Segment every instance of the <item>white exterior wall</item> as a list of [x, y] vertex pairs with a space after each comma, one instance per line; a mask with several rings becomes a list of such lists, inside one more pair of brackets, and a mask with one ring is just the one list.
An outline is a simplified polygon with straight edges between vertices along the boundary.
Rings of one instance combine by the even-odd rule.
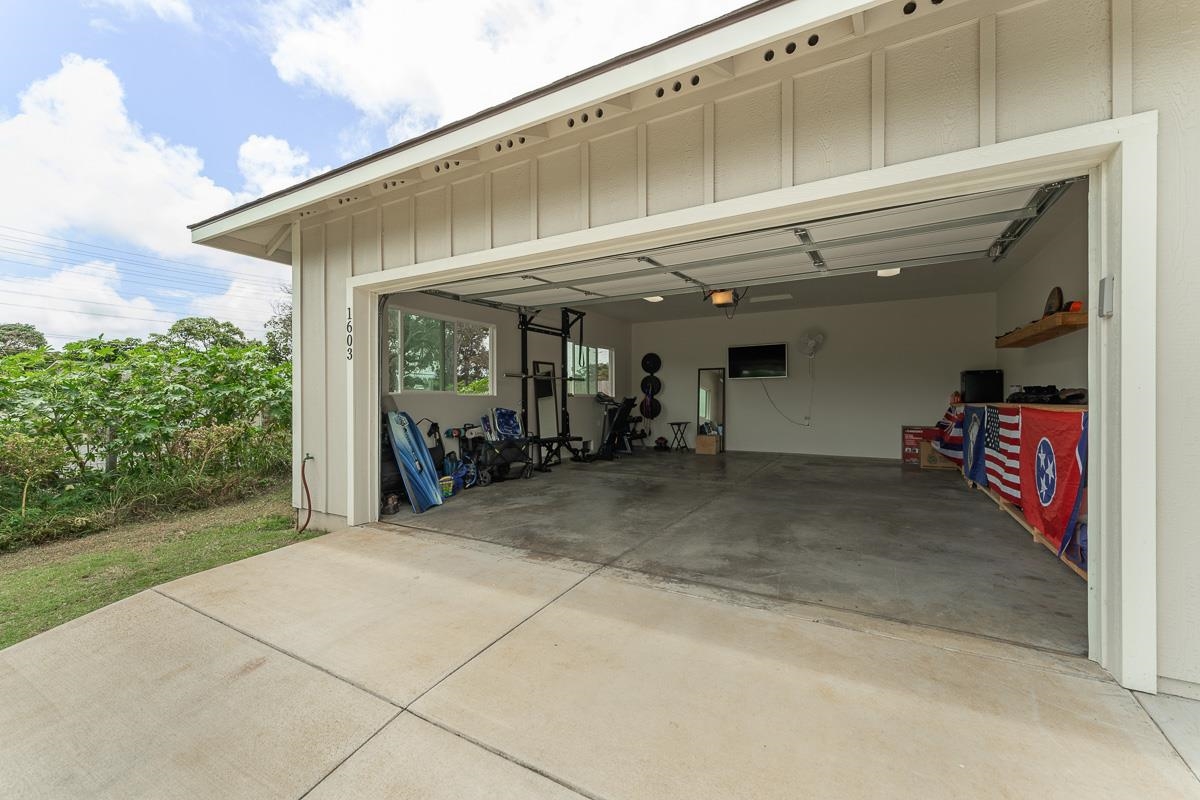
[[1200, 466], [1200, 435], [1190, 422], [1191, 404], [1200, 393], [1200, 372], [1191, 349], [1199, 331], [1200, 279], [1191, 265], [1200, 237], [1200, 83], [1200, 4], [1188, 0], [949, 0], [937, 8], [923, 3], [912, 19], [898, 19], [897, 3], [867, 11], [865, 36], [851, 36], [843, 23], [825, 25], [828, 44], [763, 62], [762, 48], [734, 57], [719, 68], [697, 68], [702, 83], [654, 98], [654, 86], [638, 88], [596, 120], [567, 129], [562, 119], [546, 123], [523, 144], [494, 155], [481, 146], [479, 163], [463, 162], [412, 187], [401, 185], [345, 198], [346, 207], [300, 219], [299, 247], [293, 254], [301, 344], [299, 362], [302, 407], [298, 412], [299, 450], [314, 454], [315, 508], [336, 515], [345, 514], [345, 496], [330, 476], [345, 475], [344, 280], [347, 276], [540, 237], [1061, 128], [1154, 108], [1161, 113], [1159, 196], [1158, 464], [1159, 664], [1165, 678], [1200, 683], [1200, 542], [1189, 499], [1190, 485]]

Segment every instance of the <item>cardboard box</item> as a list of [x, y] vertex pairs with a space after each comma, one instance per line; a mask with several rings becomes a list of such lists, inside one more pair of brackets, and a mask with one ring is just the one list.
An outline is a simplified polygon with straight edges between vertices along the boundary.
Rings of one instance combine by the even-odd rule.
[[928, 441], [922, 441], [919, 446], [920, 454], [920, 465], [921, 469], [959, 469], [958, 465], [934, 449], [932, 443]]
[[695, 452], [699, 454], [716, 455], [723, 451], [723, 444], [721, 436], [713, 434], [697, 434], [695, 438]]
[[917, 467], [921, 466], [920, 446], [922, 441], [926, 440], [926, 426], [904, 425], [902, 429], [902, 452], [901, 459], [903, 465]]

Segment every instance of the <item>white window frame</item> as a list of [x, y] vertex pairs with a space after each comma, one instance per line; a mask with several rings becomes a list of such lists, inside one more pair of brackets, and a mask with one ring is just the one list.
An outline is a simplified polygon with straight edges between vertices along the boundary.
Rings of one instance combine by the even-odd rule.
[[[389, 352], [384, 351], [383, 356], [383, 366], [388, 386], [387, 395], [415, 394], [437, 396], [473, 398], [497, 397], [496, 367], [497, 359], [497, 347], [496, 328], [494, 324], [477, 320], [438, 314], [402, 306], [385, 306], [385, 335], [393, 322], [388, 315], [395, 314], [399, 330], [398, 342], [400, 355], [398, 379], [396, 389], [392, 390], [392, 377], [388, 365]], [[403, 318], [406, 314], [455, 324], [455, 345], [452, 365], [455, 389], [451, 391], [423, 389], [404, 389], [403, 355], [405, 344]], [[488, 374], [488, 392], [479, 394], [465, 394], [457, 391], [457, 327], [460, 323], [488, 329], [489, 345]]]
[[[568, 345], [568, 378], [573, 370], [569, 369], [575, 364], [576, 354], [581, 350], [590, 350], [596, 354], [596, 365], [600, 363], [598, 357], [601, 350], [608, 352], [609, 383], [613, 385], [609, 388], [615, 389], [615, 349], [604, 345], [595, 345], [579, 344], [569, 340]], [[577, 391], [576, 385], [581, 381], [572, 379], [567, 381], [567, 391], [569, 397], [581, 396], [585, 397], [595, 395], [599, 390], [599, 381], [597, 378], [595, 391], [589, 391], [585, 381], [585, 391], [581, 393]]]

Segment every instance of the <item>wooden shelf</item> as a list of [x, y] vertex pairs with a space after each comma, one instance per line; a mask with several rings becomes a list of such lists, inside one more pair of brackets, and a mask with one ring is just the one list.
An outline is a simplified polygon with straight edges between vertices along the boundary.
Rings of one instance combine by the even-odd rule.
[[1032, 346], [1087, 327], [1089, 314], [1085, 311], [1077, 312], [1061, 312], [1049, 315], [1037, 321], [996, 338], [995, 348], [1023, 348]]

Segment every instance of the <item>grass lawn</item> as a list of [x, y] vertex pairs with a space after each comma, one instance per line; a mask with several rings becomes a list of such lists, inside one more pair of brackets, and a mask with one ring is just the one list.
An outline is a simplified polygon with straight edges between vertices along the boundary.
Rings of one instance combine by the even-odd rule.
[[122, 526], [79, 539], [63, 541], [0, 555], [0, 649], [157, 584], [274, 549], [318, 535], [311, 532], [295, 534], [287, 490], [281, 489], [249, 500], [214, 509], [183, 514], [171, 519]]

